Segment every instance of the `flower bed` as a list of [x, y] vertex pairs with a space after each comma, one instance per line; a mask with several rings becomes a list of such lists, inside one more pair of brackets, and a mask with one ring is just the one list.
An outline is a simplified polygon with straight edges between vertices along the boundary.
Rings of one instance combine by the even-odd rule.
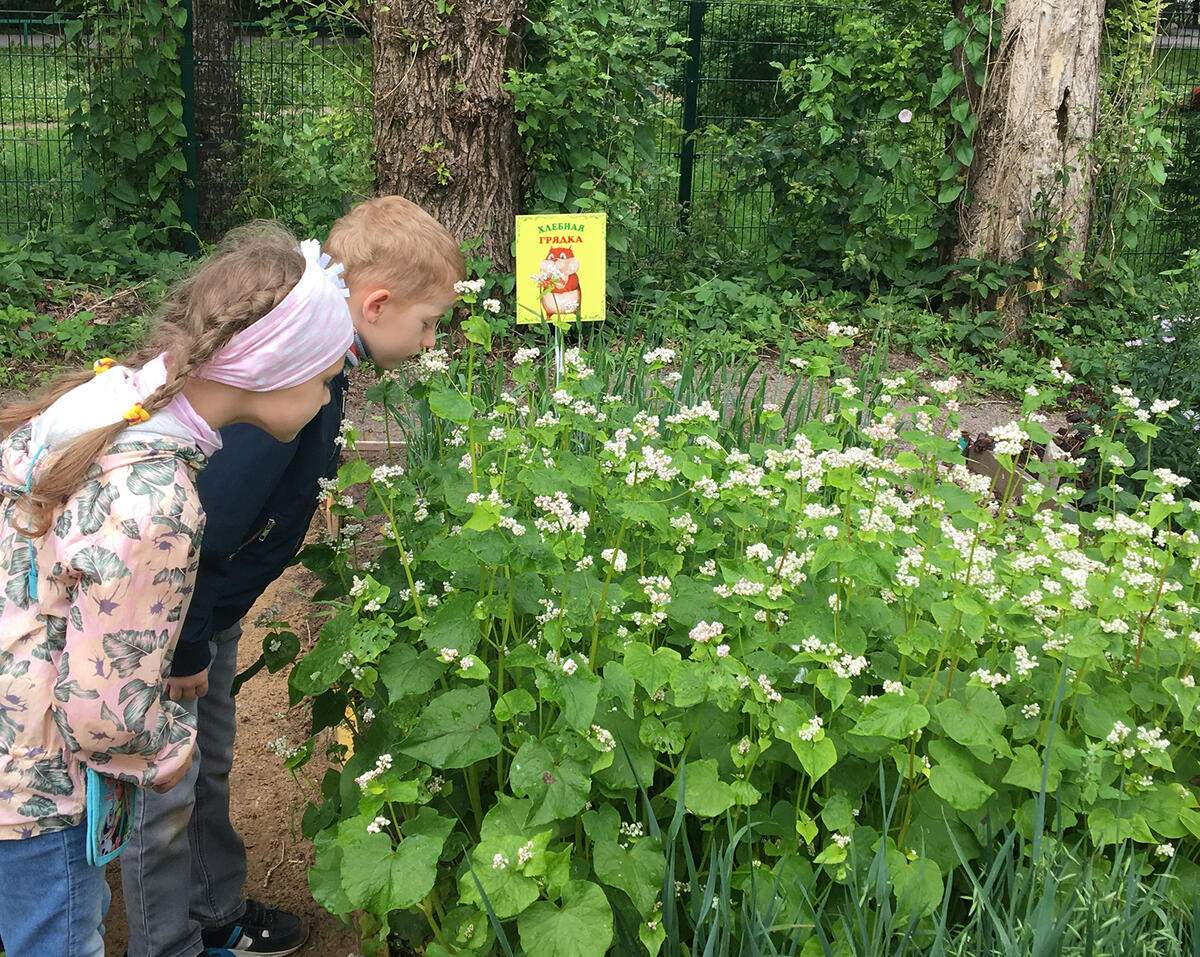
[[[1000, 834], [1027, 864], [1047, 842], [1099, 850], [1133, 841], [1194, 887], [1195, 869], [1174, 848], [1200, 834], [1195, 749], [1199, 515], [1169, 472], [1146, 475], [1148, 491], [1134, 514], [1072, 511], [1071, 460], [1055, 461], [1056, 499], [1030, 480], [1019, 501], [995, 499], [989, 477], [971, 474], [954, 439], [954, 384], [885, 377], [864, 396], [838, 359], [850, 339], [841, 328], [803, 357], [811, 376], [830, 379], [817, 415], [793, 417], [760, 405], [731, 422], [708, 400], [682, 401], [669, 350], [647, 356], [631, 400], [611, 393], [578, 352], [566, 352], [562, 382], [548, 386], [532, 353], [521, 355], [510, 394], [479, 380], [477, 352], [491, 343], [486, 321], [472, 319], [467, 361], [434, 357], [415, 392], [427, 406], [428, 450], [402, 466], [349, 462], [334, 490], [351, 534], [309, 549], [304, 562], [321, 575], [333, 616], [289, 679], [295, 701], [312, 700], [315, 732], [345, 722], [354, 748], [341, 773], [330, 771], [303, 825], [317, 845], [312, 892], [335, 915], [356, 915], [369, 951], [405, 942], [430, 954], [577, 955], [703, 952], [708, 934], [790, 954], [849, 934], [844, 918], [866, 901], [884, 916], [882, 936], [920, 940]], [[1053, 393], [1029, 397], [1022, 423], [997, 432], [994, 455], [1008, 469], [1024, 442], [1049, 442], [1034, 410]], [[270, 637], [267, 664], [282, 668], [295, 643]], [[317, 738], [289, 760], [303, 765]]]

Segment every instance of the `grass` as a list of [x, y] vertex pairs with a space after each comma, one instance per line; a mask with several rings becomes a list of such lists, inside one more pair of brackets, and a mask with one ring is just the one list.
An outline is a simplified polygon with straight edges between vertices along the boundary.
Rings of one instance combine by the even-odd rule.
[[58, 123], [65, 117], [64, 101], [68, 90], [70, 69], [66, 56], [58, 49], [48, 46], [0, 47], [0, 90], [6, 91], [0, 98], [0, 126], [7, 135], [9, 128], [31, 124]]
[[0, 137], [0, 232], [6, 227], [32, 226], [36, 227], [68, 220], [75, 207], [81, 170], [69, 159], [66, 140], [61, 127], [51, 126], [13, 135], [6, 131]]
[[1157, 76], [1166, 89], [1175, 91], [1181, 94], [1200, 84], [1200, 47], [1168, 47], [1160, 50], [1157, 55], [1158, 62], [1156, 66]]

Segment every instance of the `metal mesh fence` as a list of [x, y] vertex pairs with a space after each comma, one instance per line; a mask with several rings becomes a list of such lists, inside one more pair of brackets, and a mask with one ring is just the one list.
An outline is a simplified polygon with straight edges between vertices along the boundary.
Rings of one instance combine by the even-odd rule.
[[[752, 158], [729, 149], [727, 137], [753, 121], [765, 130], [784, 119], [785, 107], [778, 96], [779, 65], [839, 53], [859, 41], [854, 28], [889, 29], [887, 5], [848, 4], [832, 0], [677, 0], [677, 29], [687, 37], [687, 56], [676, 82], [664, 95], [663, 105], [667, 120], [658, 133], [659, 166], [676, 172], [655, 185], [644, 220], [649, 244], [660, 251], [670, 249], [687, 231], [689, 242], [701, 235], [724, 254], [754, 256], [761, 251], [774, 217], [770, 189], [760, 183]], [[915, 157], [933, 187], [934, 167], [943, 146], [941, 126], [927, 116], [914, 125]], [[927, 7], [928, 22], [905, 25], [924, 33], [931, 48], [941, 51], [944, 16]]]
[[37, 226], [66, 223], [73, 219], [83, 173], [71, 156], [67, 125], [67, 96], [82, 64], [65, 47], [62, 22], [37, 11], [0, 11], [0, 231], [17, 231]]
[[1161, 196], [1161, 206], [1142, 231], [1131, 257], [1148, 269], [1163, 268], [1172, 264], [1185, 250], [1200, 248], [1200, 0], [1184, 0], [1170, 5], [1165, 13], [1156, 47], [1156, 73], [1170, 104], [1164, 116], [1165, 133], [1173, 146], [1173, 158]]
[[[200, 161], [196, 203], [200, 233], [211, 236], [254, 216], [277, 216], [301, 227], [318, 207], [318, 218], [329, 219], [344, 204], [347, 185], [362, 190], [369, 188], [371, 115], [369, 38], [347, 27], [319, 35], [245, 19], [234, 22], [221, 46], [198, 46], [193, 71], [197, 123], [192, 135]], [[104, 208], [103, 179], [80, 167], [71, 147], [70, 101], [73, 96], [103, 100], [113, 80], [115, 60], [107, 60], [87, 43], [68, 43], [64, 37], [66, 17], [43, 11], [0, 10], [0, 233], [16, 233], [73, 222], [84, 194]], [[353, 160], [358, 162], [359, 175], [346, 174], [333, 183], [332, 175]]]
[[[199, 205], [202, 235], [214, 236], [240, 221], [260, 216], [279, 218], [300, 229], [327, 225], [353, 196], [343, 194], [366, 191], [370, 185], [371, 98], [370, 81], [371, 51], [369, 39], [358, 30], [317, 35], [268, 29], [258, 23], [247, 20], [237, 22], [227, 62], [197, 51], [196, 76], [233, 74], [239, 110], [233, 122], [216, 123], [207, 131], [200, 122], [197, 139], [201, 166]], [[203, 116], [204, 90], [197, 86], [197, 113]], [[211, 191], [223, 188], [229, 200], [214, 199]], [[217, 166], [206, 176], [206, 162]]]

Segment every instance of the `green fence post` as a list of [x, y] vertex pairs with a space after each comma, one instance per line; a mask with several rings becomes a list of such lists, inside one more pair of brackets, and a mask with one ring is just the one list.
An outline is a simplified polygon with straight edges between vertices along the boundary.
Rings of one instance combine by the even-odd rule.
[[183, 145], [187, 169], [183, 186], [181, 207], [185, 224], [191, 229], [183, 237], [184, 250], [191, 256], [199, 253], [199, 220], [197, 187], [198, 177], [197, 135], [195, 115], [195, 83], [193, 29], [194, 12], [192, 0], [183, 0], [186, 17], [181, 58], [181, 83], [183, 99], [183, 121], [186, 132], [186, 137]]
[[692, 199], [695, 158], [694, 134], [697, 123], [698, 96], [701, 74], [702, 38], [704, 19], [707, 8], [706, 0], [686, 0], [689, 4], [687, 61], [684, 80], [682, 125], [683, 139], [680, 156], [680, 178], [678, 198], [679, 208], [679, 226], [682, 231], [687, 229]]

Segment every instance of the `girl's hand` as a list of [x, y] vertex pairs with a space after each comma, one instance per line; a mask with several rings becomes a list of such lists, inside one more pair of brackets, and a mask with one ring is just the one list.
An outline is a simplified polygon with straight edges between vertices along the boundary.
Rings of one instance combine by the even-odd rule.
[[169, 677], [166, 681], [166, 690], [168, 698], [173, 701], [187, 701], [202, 697], [208, 692], [208, 668], [194, 675], [183, 677]]

